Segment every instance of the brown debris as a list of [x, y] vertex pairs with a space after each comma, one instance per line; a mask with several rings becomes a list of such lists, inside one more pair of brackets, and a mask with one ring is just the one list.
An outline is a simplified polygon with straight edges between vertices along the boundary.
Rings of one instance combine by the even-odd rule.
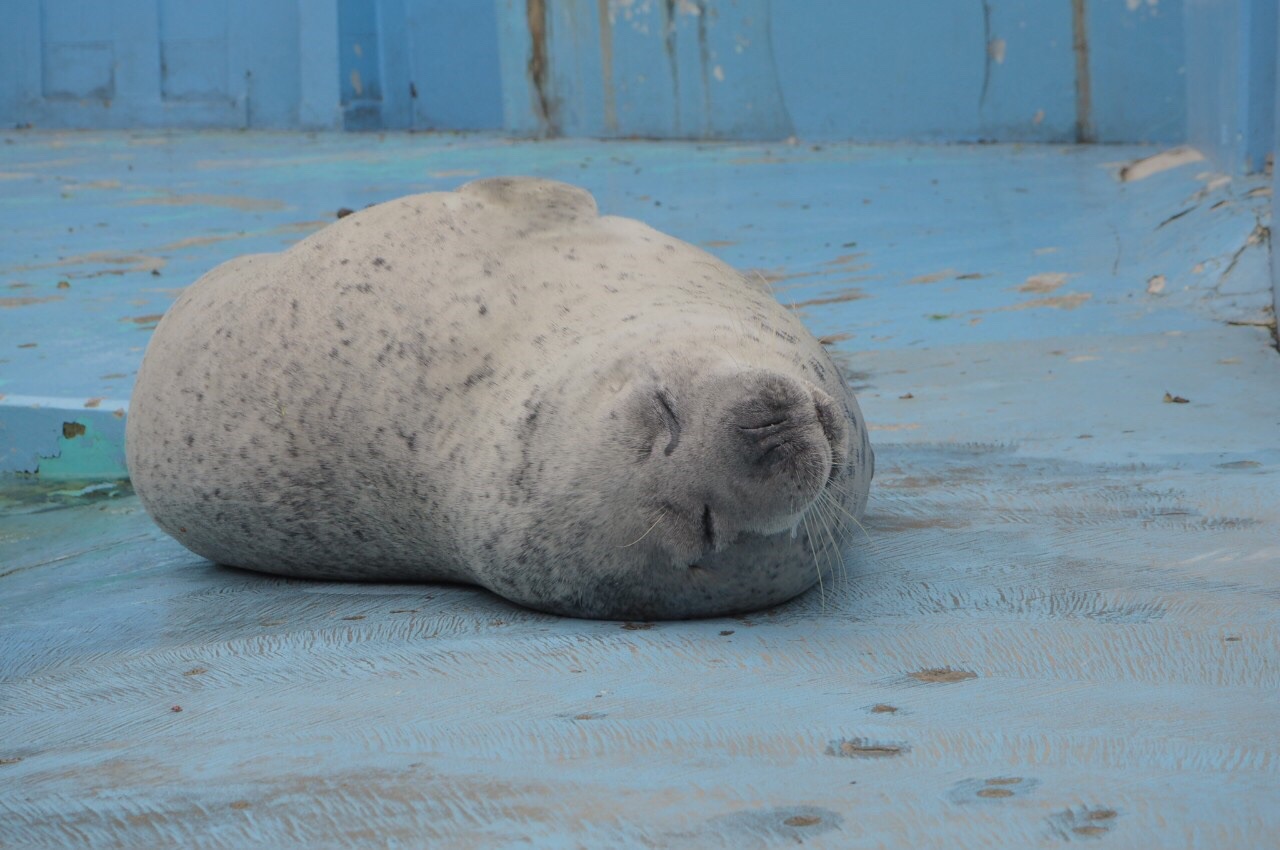
[[948, 667], [941, 668], [929, 668], [910, 673], [911, 677], [919, 681], [929, 683], [952, 683], [977, 678], [977, 674], [969, 671], [959, 670], [954, 670]]

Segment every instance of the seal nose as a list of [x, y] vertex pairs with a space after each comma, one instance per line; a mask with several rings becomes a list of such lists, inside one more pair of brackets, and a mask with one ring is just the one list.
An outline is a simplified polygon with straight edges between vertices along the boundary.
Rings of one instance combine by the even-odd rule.
[[815, 437], [825, 433], [822, 414], [816, 405], [814, 397], [805, 387], [781, 375], [766, 374], [753, 377], [746, 395], [733, 408], [730, 417], [736, 431], [736, 440], [742, 460], [752, 469], [771, 476], [790, 468], [801, 458], [811, 458], [816, 448]]
[[724, 460], [734, 472], [722, 484], [720, 510], [714, 515], [727, 517], [725, 526], [774, 534], [793, 526], [797, 515], [816, 499], [844, 454], [840, 450], [846, 431], [838, 406], [824, 391], [786, 375], [762, 370], [736, 374], [726, 388], [727, 405], [723, 408]]

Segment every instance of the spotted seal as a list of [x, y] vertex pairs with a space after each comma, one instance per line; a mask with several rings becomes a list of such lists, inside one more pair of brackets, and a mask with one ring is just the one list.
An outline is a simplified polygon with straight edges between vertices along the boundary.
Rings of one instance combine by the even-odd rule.
[[592, 618], [681, 618], [741, 612], [779, 603], [805, 591], [834, 567], [866, 502], [875, 461], [856, 400], [820, 343], [760, 285], [704, 251], [627, 218], [599, 215], [592, 195], [568, 184], [528, 178], [495, 178], [470, 183], [456, 191], [403, 197], [343, 218], [278, 254], [247, 256], [222, 264], [185, 290], [158, 324], [141, 365], [127, 423], [127, 458], [135, 489], [157, 524], [195, 553], [218, 563], [287, 576], [334, 580], [451, 581], [478, 584], [516, 603], [550, 612]]

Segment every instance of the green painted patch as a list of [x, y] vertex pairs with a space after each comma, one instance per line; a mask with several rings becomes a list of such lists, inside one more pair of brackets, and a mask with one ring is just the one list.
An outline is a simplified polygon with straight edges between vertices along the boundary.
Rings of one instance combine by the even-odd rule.
[[127, 479], [122, 441], [102, 433], [91, 416], [63, 422], [57, 443], [58, 451], [55, 455], [41, 457], [34, 476], [46, 482], [101, 482]]

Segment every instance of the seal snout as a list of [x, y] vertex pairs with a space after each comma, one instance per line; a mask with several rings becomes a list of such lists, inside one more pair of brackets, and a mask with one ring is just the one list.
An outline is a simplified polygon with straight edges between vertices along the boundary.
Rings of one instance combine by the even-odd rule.
[[[832, 399], [821, 391], [780, 375], [766, 375], [756, 379], [748, 394], [731, 409], [730, 419], [736, 432], [735, 441], [743, 462], [757, 474], [769, 477], [802, 475], [816, 466], [828, 467], [841, 455], [840, 446], [844, 439], [845, 428]], [[830, 469], [823, 469], [820, 481], [824, 482]]]
[[781, 374], [761, 371], [738, 377], [739, 387], [734, 400], [726, 407], [726, 445], [742, 478], [751, 485], [737, 488], [734, 511], [746, 521], [742, 525], [761, 531], [776, 531], [792, 526], [796, 517], [808, 507], [837, 472], [848, 452], [848, 427], [840, 407], [827, 393], [802, 381]]

